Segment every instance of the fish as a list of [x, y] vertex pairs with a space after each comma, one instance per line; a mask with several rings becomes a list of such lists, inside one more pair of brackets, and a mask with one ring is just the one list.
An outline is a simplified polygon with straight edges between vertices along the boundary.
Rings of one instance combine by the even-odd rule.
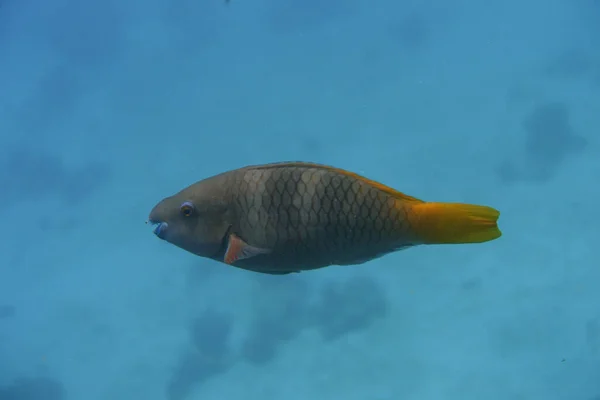
[[397, 251], [422, 245], [482, 243], [498, 239], [502, 234], [498, 226], [499, 211], [491, 207], [471, 204], [423, 201], [355, 173], [331, 166], [308, 162], [290, 161], [248, 166], [224, 172], [199, 181], [158, 202], [150, 212], [147, 222], [152, 225], [155, 236], [192, 254], [253, 272], [275, 275], [281, 275], [319, 269], [330, 266], [359, 265]]

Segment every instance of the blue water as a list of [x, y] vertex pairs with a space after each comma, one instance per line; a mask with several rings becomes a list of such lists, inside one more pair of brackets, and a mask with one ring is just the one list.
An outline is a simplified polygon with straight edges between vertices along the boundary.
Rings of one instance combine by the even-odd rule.
[[[302, 400], [311, 399], [338, 400], [598, 400], [600, 396], [600, 267], [598, 263], [600, 150], [600, 2], [592, 0], [427, 1], [363, 0], [220, 0], [0, 0], [0, 400]], [[426, 200], [487, 204], [501, 210], [502, 239], [481, 245], [419, 247], [355, 267], [334, 267], [288, 276], [262, 276], [196, 257], [155, 238], [145, 220], [155, 203], [196, 180], [244, 165], [286, 160], [316, 161], [352, 170]]]

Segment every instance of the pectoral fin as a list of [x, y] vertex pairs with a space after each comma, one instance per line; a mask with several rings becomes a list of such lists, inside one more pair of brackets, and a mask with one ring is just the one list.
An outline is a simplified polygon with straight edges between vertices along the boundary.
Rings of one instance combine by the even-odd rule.
[[246, 259], [263, 254], [268, 254], [272, 250], [255, 247], [248, 244], [236, 235], [232, 233], [229, 236], [227, 249], [224, 258], [224, 262], [231, 265], [238, 260]]

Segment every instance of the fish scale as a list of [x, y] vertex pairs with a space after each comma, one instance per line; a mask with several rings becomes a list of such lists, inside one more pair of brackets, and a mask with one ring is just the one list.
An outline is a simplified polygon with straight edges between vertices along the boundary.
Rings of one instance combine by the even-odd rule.
[[[337, 263], [349, 263], [358, 255], [363, 255], [362, 246], [371, 246], [385, 250], [395, 242], [409, 239], [403, 232], [405, 222], [397, 211], [397, 204], [390, 196], [355, 179], [317, 168], [291, 166], [248, 170], [243, 175], [234, 198], [245, 199], [236, 203], [238, 208], [235, 213], [247, 217], [248, 221], [241, 220], [237, 230], [241, 238], [262, 248], [281, 248], [285, 254], [292, 254], [306, 265], [310, 263], [313, 254], [325, 250], [331, 254]], [[259, 215], [261, 221], [254, 222]]]

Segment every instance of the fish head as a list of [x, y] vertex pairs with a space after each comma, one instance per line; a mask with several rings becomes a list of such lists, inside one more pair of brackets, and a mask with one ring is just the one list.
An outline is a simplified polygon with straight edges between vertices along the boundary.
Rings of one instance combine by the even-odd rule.
[[158, 238], [199, 256], [215, 259], [220, 258], [225, 250], [226, 244], [226, 237], [231, 226], [230, 221], [230, 209], [223, 194], [223, 188], [215, 185], [208, 181], [200, 181], [169, 197], [165, 198], [155, 205], [149, 215], [148, 222], [154, 227], [153, 232]]

